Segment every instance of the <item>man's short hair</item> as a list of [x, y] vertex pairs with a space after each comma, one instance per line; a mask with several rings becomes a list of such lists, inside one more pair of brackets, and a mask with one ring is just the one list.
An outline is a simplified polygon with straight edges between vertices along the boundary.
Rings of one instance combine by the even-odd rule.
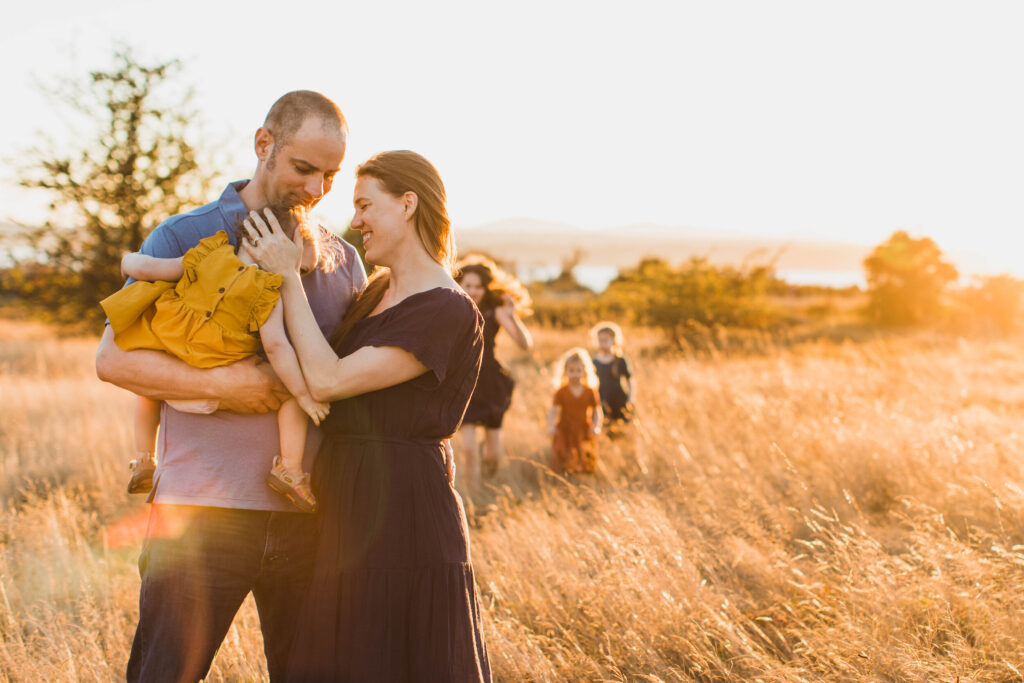
[[274, 103], [267, 115], [263, 125], [275, 139], [275, 149], [287, 144], [308, 117], [314, 116], [322, 120], [326, 128], [336, 128], [343, 139], [347, 132], [347, 124], [339, 107], [331, 100], [319, 93], [308, 90], [297, 90], [285, 94]]

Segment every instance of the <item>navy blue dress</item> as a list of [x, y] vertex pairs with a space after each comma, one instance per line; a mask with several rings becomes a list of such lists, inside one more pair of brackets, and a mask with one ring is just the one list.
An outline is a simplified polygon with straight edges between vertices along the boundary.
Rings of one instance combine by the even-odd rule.
[[592, 356], [592, 359], [599, 382], [599, 392], [605, 419], [609, 422], [629, 422], [632, 412], [632, 408], [629, 403], [627, 391], [624, 385], [632, 377], [632, 370], [626, 358], [622, 356], [615, 356], [612, 361], [605, 363]]
[[482, 311], [484, 322], [483, 334], [484, 350], [478, 382], [467, 409], [464, 420], [465, 424], [478, 424], [491, 429], [501, 429], [504, 416], [510, 406], [515, 383], [507, 369], [499, 363], [495, 355], [495, 343], [500, 327], [495, 315], [495, 308], [489, 307]]
[[435, 681], [472, 682], [491, 680], [462, 503], [447, 480], [440, 441], [456, 432], [477, 378], [483, 348], [481, 315], [463, 292], [440, 287], [412, 295], [391, 308], [358, 322], [343, 342], [342, 356], [365, 346], [394, 346], [410, 352], [430, 371], [405, 383], [333, 403], [324, 425], [325, 440], [313, 470], [313, 487], [319, 501], [319, 534], [313, 581], [298, 625], [288, 669], [288, 681], [361, 681], [390, 682]]

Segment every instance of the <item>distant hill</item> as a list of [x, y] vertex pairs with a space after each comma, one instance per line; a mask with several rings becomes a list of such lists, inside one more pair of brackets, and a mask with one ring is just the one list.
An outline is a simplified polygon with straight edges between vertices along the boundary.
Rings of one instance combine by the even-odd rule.
[[779, 270], [804, 270], [848, 272], [861, 270], [864, 258], [872, 247], [857, 244], [774, 239], [701, 231], [685, 227], [669, 227], [650, 224], [636, 224], [609, 229], [589, 230], [567, 224], [523, 218], [513, 218], [473, 227], [456, 227], [455, 231], [460, 253], [481, 250], [521, 265], [559, 263], [578, 249], [584, 251], [583, 264], [619, 267], [634, 265], [643, 257], [656, 256], [676, 264], [693, 256], [706, 256], [716, 263], [763, 263], [774, 259]]

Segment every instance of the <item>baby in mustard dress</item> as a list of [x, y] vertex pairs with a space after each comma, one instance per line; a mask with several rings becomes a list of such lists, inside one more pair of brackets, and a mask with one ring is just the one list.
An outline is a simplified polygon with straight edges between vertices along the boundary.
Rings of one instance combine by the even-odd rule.
[[[257, 353], [262, 345], [273, 370], [293, 396], [281, 406], [278, 413], [281, 453], [267, 477], [267, 483], [303, 511], [311, 512], [317, 508], [307, 474], [301, 470], [308, 415], [317, 425], [327, 414], [330, 405], [313, 400], [305, 383], [295, 352], [285, 336], [283, 309], [279, 291], [282, 276], [258, 269], [244, 245], [236, 252], [224, 230], [202, 240], [180, 258], [157, 258], [138, 253], [126, 254], [122, 261], [123, 274], [139, 280], [100, 302], [109, 319], [117, 345], [124, 350], [149, 349], [167, 352], [197, 368], [210, 368], [235, 362]], [[133, 474], [128, 488], [131, 494], [151, 491], [156, 464], [155, 443], [160, 421], [160, 402], [139, 396], [136, 403], [135, 424], [136, 459], [132, 461]], [[209, 413], [217, 409], [216, 401], [178, 401], [170, 404], [187, 412]]]

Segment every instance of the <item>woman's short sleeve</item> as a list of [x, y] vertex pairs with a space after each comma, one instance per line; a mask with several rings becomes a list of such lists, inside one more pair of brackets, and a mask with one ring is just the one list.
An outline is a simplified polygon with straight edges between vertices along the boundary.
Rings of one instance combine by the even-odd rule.
[[379, 347], [390, 346], [400, 348], [412, 354], [433, 373], [439, 383], [443, 381], [451, 369], [467, 362], [479, 363], [483, 348], [483, 319], [471, 300], [464, 294], [444, 287], [415, 294], [386, 312], [388, 316], [365, 343], [370, 346]]
[[272, 273], [267, 273], [263, 280], [264, 284], [263, 288], [255, 301], [250, 314], [249, 327], [249, 332], [256, 332], [262, 327], [280, 299], [280, 288], [283, 282], [283, 278], [280, 274]]
[[624, 356], [619, 356], [618, 362], [620, 369], [620, 375], [628, 379], [631, 378], [633, 373], [632, 369], [632, 365], [628, 358]]
[[199, 264], [211, 253], [217, 249], [229, 243], [228, 237], [225, 231], [222, 230], [209, 237], [203, 239], [194, 247], [185, 252], [182, 258], [182, 263], [185, 275], [193, 283], [197, 278], [197, 269]]

